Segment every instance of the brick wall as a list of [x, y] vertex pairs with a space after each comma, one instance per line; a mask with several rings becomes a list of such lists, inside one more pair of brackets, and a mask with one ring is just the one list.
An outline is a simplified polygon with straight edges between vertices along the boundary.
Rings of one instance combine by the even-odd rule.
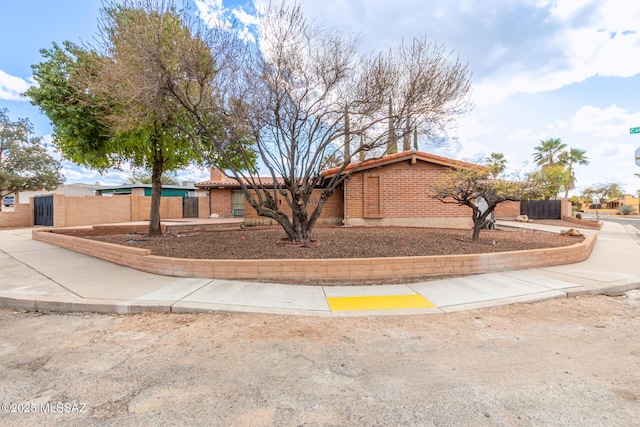
[[199, 195], [198, 206], [198, 217], [201, 218], [209, 218], [211, 214], [210, 206], [209, 193], [205, 193], [205, 195]]
[[[131, 217], [130, 221], [147, 221], [150, 219], [151, 197], [145, 196], [131, 195]], [[177, 218], [182, 218], [183, 214], [182, 207], [182, 197], [162, 197], [160, 205], [160, 219]], [[115, 196], [111, 198], [117, 198], [122, 196]], [[109, 221], [113, 223], [117, 221]]]
[[[343, 194], [341, 189], [337, 189], [331, 197], [327, 200], [319, 217], [316, 224], [341, 224], [343, 216]], [[245, 224], [250, 225], [274, 225], [277, 223], [269, 218], [259, 216], [254, 209], [245, 198], [244, 211]], [[323, 190], [318, 189], [313, 191], [309, 201], [308, 210], [309, 216], [317, 206], [317, 202]], [[290, 216], [291, 211], [283, 196], [278, 196], [279, 209], [286, 213]]]
[[497, 205], [494, 211], [494, 215], [495, 219], [514, 219], [520, 215], [520, 201], [507, 201]]
[[[224, 218], [228, 217], [232, 217], [232, 190], [225, 188], [223, 189], [212, 189], [210, 192], [210, 210], [211, 214], [216, 214]], [[211, 173], [213, 174], [213, 168]]]
[[[432, 198], [433, 187], [442, 181], [448, 172], [447, 167], [420, 161], [412, 165], [408, 160], [353, 174], [346, 184], [346, 198], [348, 221], [349, 225], [408, 225], [468, 227], [472, 224], [470, 208], [453, 204], [445, 204]], [[379, 214], [377, 218], [374, 207], [379, 200]], [[380, 186], [377, 193], [370, 187], [376, 184]], [[376, 200], [371, 200], [371, 196], [376, 196]]]
[[67, 197], [61, 194], [54, 194], [54, 227], [65, 227], [86, 225], [104, 223], [122, 222], [131, 221], [131, 197], [138, 197], [136, 196], [120, 196], [106, 197], [96, 196], [74, 197]]
[[5, 227], [27, 227], [31, 226], [33, 222], [32, 217], [33, 208], [32, 204], [21, 204], [16, 202], [13, 211], [0, 211], [0, 228]]
[[332, 283], [365, 279], [389, 279], [457, 276], [461, 275], [547, 267], [578, 262], [588, 258], [596, 242], [597, 234], [592, 232], [581, 242], [565, 247], [497, 253], [439, 256], [372, 258], [363, 258], [331, 260], [317, 259], [217, 260], [172, 258], [150, 255], [149, 250], [122, 246], [75, 237], [67, 230], [49, 232], [36, 228], [33, 232], [33, 239], [49, 243], [95, 257], [150, 273], [181, 277], [191, 277], [225, 279], [282, 281], [288, 279], [305, 280], [309, 283]]

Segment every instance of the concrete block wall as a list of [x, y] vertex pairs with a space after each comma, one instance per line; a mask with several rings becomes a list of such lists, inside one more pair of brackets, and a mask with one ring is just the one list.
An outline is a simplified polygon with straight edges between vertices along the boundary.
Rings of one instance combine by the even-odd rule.
[[131, 221], [131, 197], [138, 197], [136, 196], [122, 196], [104, 197], [96, 196], [74, 197], [67, 197], [61, 194], [54, 194], [54, 227], [66, 227], [105, 223], [124, 222]]
[[596, 242], [597, 233], [590, 234], [583, 240], [570, 246], [535, 250], [481, 254], [410, 257], [332, 259], [300, 259], [282, 260], [278, 259], [256, 260], [218, 260], [171, 258], [151, 255], [149, 250], [122, 246], [75, 237], [70, 230], [50, 230], [34, 229], [33, 239], [42, 241], [112, 262], [155, 274], [182, 277], [280, 281], [289, 279], [304, 280], [308, 283], [332, 283], [363, 279], [393, 279], [427, 277], [441, 277], [546, 267], [580, 262], [588, 258]]
[[[150, 219], [151, 197], [145, 196], [131, 195], [131, 217], [130, 221], [146, 221]], [[182, 197], [162, 197], [160, 205], [160, 219], [177, 218], [182, 218], [183, 214], [182, 207]]]
[[0, 228], [5, 227], [30, 227], [33, 223], [33, 204], [25, 204], [15, 203], [13, 211], [0, 211]]

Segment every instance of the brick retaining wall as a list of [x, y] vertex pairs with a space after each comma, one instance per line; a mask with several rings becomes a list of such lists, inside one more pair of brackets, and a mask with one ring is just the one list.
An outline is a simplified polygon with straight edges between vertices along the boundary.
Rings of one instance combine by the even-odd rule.
[[581, 242], [566, 247], [482, 254], [411, 257], [335, 259], [251, 260], [198, 260], [164, 257], [151, 255], [149, 250], [129, 247], [85, 239], [66, 234], [67, 230], [39, 230], [33, 230], [33, 240], [38, 240], [115, 263], [151, 273], [171, 276], [225, 279], [260, 280], [277, 282], [299, 280], [310, 283], [328, 283], [340, 281], [378, 279], [409, 279], [415, 277], [443, 277], [545, 267], [575, 263], [588, 258], [596, 242], [597, 234], [591, 233]]

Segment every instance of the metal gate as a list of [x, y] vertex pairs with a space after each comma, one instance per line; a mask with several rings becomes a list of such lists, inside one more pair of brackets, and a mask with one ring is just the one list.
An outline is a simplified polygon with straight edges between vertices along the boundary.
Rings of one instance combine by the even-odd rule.
[[47, 196], [34, 196], [34, 225], [53, 226], [53, 195]]
[[531, 219], [561, 219], [561, 200], [537, 200], [533, 201], [520, 201], [520, 215], [526, 215]]
[[183, 197], [183, 218], [198, 218], [198, 197]]

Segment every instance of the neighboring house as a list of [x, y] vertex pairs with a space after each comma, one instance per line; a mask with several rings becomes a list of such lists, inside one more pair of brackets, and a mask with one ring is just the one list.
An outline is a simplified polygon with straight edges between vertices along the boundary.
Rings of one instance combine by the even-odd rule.
[[607, 207], [610, 209], [619, 210], [623, 206], [630, 206], [637, 214], [639, 207], [640, 199], [629, 194], [626, 194], [622, 196], [624, 197], [611, 199], [606, 202]]
[[[152, 184], [124, 184], [117, 186], [106, 186], [94, 188], [96, 196], [113, 196], [117, 195], [130, 194], [151, 197], [152, 188]], [[196, 190], [195, 186], [191, 185], [186, 186], [164, 185], [163, 184], [161, 196], [164, 197], [197, 197]]]
[[18, 193], [17, 202], [23, 204], [29, 204], [31, 197], [55, 194], [61, 194], [70, 197], [76, 197], [91, 196], [95, 195], [95, 190], [101, 186], [97, 184], [88, 184], [78, 183], [76, 184], [66, 184], [58, 186], [55, 190], [51, 190], [26, 191]]
[[[326, 203], [318, 223], [358, 226], [383, 226], [470, 227], [472, 224], [470, 208], [449, 204], [444, 204], [432, 197], [434, 186], [441, 181], [452, 167], [466, 169], [477, 168], [477, 165], [417, 151], [406, 151], [358, 164], [352, 164], [347, 168], [352, 174]], [[228, 178], [219, 169], [212, 169], [209, 181], [198, 183], [194, 186], [210, 191], [210, 213], [223, 217], [243, 217], [248, 225], [274, 224], [272, 220], [257, 216], [254, 209], [246, 202], [239, 184], [235, 179]], [[339, 167], [322, 172], [325, 178], [329, 178], [339, 171]], [[263, 181], [266, 187], [273, 186], [273, 180], [266, 177]], [[311, 209], [318, 197], [312, 196], [309, 204]], [[319, 195], [322, 189], [314, 190]], [[278, 201], [281, 205], [286, 206], [284, 202]]]

